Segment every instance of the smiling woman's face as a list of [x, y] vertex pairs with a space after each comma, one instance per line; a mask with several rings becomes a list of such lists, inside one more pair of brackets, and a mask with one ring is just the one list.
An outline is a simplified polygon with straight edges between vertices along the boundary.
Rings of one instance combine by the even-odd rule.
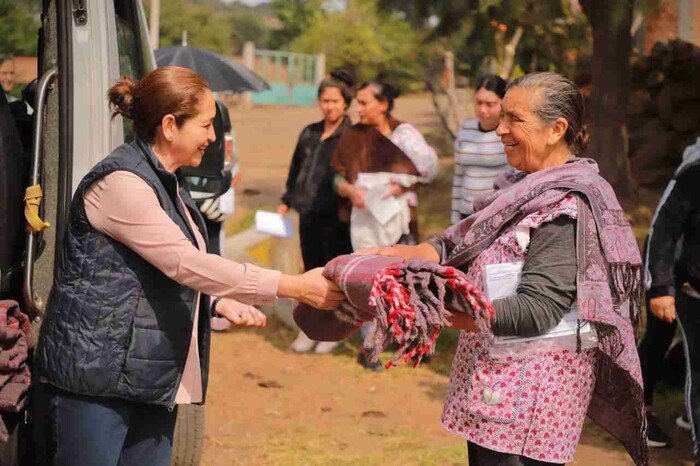
[[216, 136], [213, 125], [213, 121], [216, 115], [216, 105], [212, 92], [207, 90], [202, 97], [197, 108], [197, 114], [184, 122], [181, 127], [176, 127], [174, 133], [173, 144], [173, 152], [179, 156], [180, 160], [180, 166], [193, 166], [195, 167], [200, 165], [206, 149], [210, 143], [215, 142]]
[[541, 169], [543, 161], [548, 156], [547, 142], [550, 138], [551, 126], [544, 123], [534, 111], [542, 98], [541, 90], [516, 87], [507, 92], [502, 102], [502, 109], [501, 120], [496, 131], [505, 147], [505, 151], [509, 165], [521, 171], [532, 172]]

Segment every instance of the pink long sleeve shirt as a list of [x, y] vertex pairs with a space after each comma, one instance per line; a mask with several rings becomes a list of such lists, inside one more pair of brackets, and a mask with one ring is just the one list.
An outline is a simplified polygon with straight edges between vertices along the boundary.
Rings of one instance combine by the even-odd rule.
[[[139, 176], [127, 171], [116, 171], [95, 182], [85, 194], [84, 201], [88, 221], [98, 231], [120, 242], [138, 254], [170, 278], [183, 285], [209, 295], [232, 298], [247, 304], [274, 304], [281, 272], [261, 268], [251, 264], [240, 264], [206, 252], [206, 244], [202, 234], [194, 222], [187, 208], [183, 206], [192, 230], [195, 234], [198, 247], [194, 246], [162, 208], [153, 189]], [[182, 378], [174, 401], [178, 404], [196, 403], [203, 401], [202, 378], [198, 349], [198, 314], [200, 294], [195, 309], [193, 334]]]

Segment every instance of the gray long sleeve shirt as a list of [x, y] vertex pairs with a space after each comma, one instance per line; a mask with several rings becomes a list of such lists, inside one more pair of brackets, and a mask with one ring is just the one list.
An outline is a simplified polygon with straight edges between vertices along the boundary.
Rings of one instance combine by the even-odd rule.
[[576, 280], [577, 268], [575, 239], [576, 235], [576, 220], [562, 216], [543, 224], [538, 228], [532, 230], [530, 243], [525, 259], [520, 282], [515, 295], [493, 301], [496, 312], [496, 318], [492, 326], [495, 335], [533, 336], [545, 333], [558, 324], [565, 313], [572, 307], [576, 294]]
[[[492, 324], [493, 333], [500, 336], [513, 335], [524, 337], [540, 335], [547, 332], [559, 323], [565, 313], [569, 311], [576, 296], [576, 277], [577, 271], [576, 248], [576, 220], [565, 216], [560, 216], [552, 221], [543, 224], [538, 228], [532, 230], [530, 242], [525, 258], [520, 282], [515, 295], [492, 301], [496, 311], [496, 317]], [[442, 257], [440, 244], [430, 241]]]

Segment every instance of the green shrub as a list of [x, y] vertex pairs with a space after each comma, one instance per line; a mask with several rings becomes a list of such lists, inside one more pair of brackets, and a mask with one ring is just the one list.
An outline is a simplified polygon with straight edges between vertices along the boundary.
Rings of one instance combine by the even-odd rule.
[[338, 12], [316, 11], [308, 27], [291, 44], [292, 50], [305, 53], [325, 53], [327, 57], [327, 70], [339, 66], [346, 66], [355, 69], [358, 82], [374, 79], [380, 76], [384, 79], [397, 84], [405, 90], [421, 78], [422, 69], [419, 52], [420, 47], [418, 35], [407, 22], [394, 15], [378, 11], [376, 0], [349, 0], [346, 11]]

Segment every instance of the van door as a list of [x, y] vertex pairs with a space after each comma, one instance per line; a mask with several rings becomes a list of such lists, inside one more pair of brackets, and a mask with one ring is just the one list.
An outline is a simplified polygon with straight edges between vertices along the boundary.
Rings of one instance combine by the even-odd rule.
[[96, 163], [125, 141], [125, 129], [131, 125], [119, 116], [112, 119], [106, 93], [119, 77], [126, 75], [139, 79], [154, 67], [155, 60], [148, 44], [145, 16], [140, 0], [44, 0], [44, 32], [39, 41], [39, 49], [45, 51], [40, 59], [40, 71], [57, 68], [59, 76], [54, 87], [48, 91], [43, 117], [44, 127], [41, 133], [41, 182], [44, 193], [42, 214], [53, 227], [46, 230], [32, 248], [32, 257], [35, 261], [28, 286], [34, 299], [28, 303], [39, 310], [45, 302], [52, 285], [56, 247], [61, 244], [71, 198], [75, 189], [82, 178]]
[[112, 118], [106, 95], [109, 89], [121, 76], [129, 76], [137, 80], [154, 68], [154, 59], [148, 43], [145, 17], [140, 0], [88, 0], [87, 22], [81, 25], [75, 25], [72, 36], [73, 48], [73, 86], [75, 90], [73, 97], [75, 136], [73, 147], [72, 185], [74, 189], [85, 174], [98, 162], [125, 141], [124, 127], [129, 132], [130, 122], [124, 122], [121, 116]]
[[42, 311], [52, 280], [60, 190], [61, 181], [59, 156], [69, 136], [64, 130], [66, 121], [59, 117], [65, 107], [62, 90], [67, 83], [57, 78], [59, 73], [64, 73], [63, 68], [67, 60], [64, 43], [66, 36], [63, 17], [71, 14], [64, 2], [56, 0], [42, 0], [41, 5], [41, 28], [37, 36], [37, 74], [39, 82], [30, 100], [33, 107], [33, 127], [29, 128], [28, 142], [25, 148], [29, 161], [29, 171], [33, 178], [28, 184], [39, 184], [43, 193], [39, 216], [52, 226], [39, 233], [28, 234], [24, 248], [25, 255], [22, 286], [25, 307], [24, 311], [36, 318]]

